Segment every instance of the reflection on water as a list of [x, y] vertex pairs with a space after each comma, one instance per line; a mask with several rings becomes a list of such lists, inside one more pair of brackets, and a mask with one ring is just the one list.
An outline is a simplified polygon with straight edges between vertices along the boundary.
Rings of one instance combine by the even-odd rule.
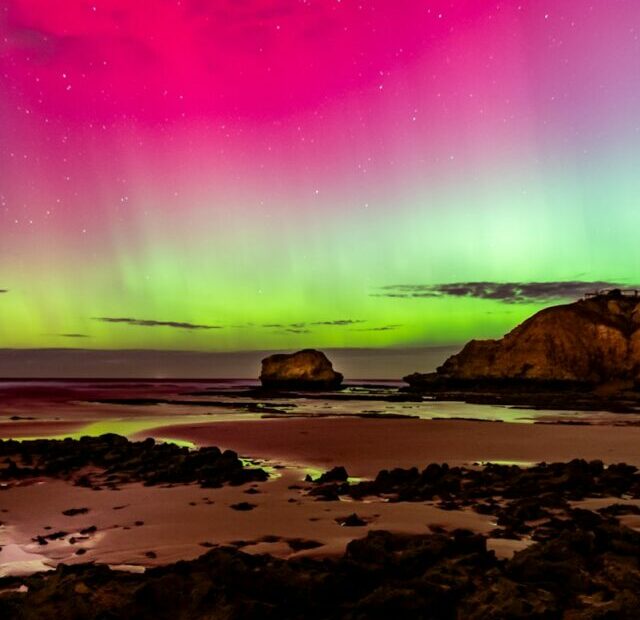
[[25, 549], [13, 539], [13, 531], [15, 528], [4, 525], [0, 525], [0, 549], [2, 553], [0, 567], [0, 579], [10, 575], [15, 576], [28, 575], [36, 572], [53, 570], [52, 562], [47, 556], [30, 550]]
[[25, 439], [36, 437], [76, 437], [109, 433], [132, 436], [153, 428], [159, 440], [157, 429], [172, 425], [251, 420], [266, 418], [360, 416], [365, 417], [393, 416], [435, 420], [461, 419], [511, 423], [562, 422], [593, 424], [640, 424], [640, 414], [532, 410], [499, 406], [436, 401], [428, 399], [403, 401], [398, 392], [401, 383], [361, 382], [334, 393], [288, 394], [272, 398], [255, 391], [258, 382], [243, 380], [205, 381], [0, 381], [0, 436]]

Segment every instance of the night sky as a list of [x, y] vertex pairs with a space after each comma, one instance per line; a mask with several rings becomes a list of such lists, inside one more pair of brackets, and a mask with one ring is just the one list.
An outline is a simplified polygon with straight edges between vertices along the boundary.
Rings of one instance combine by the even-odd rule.
[[499, 336], [536, 309], [611, 284], [633, 285], [640, 281], [640, 4], [637, 0], [429, 0], [154, 0], [0, 0], [0, 347], [154, 348], [210, 350], [285, 349], [300, 347], [375, 347], [457, 343], [473, 337]]

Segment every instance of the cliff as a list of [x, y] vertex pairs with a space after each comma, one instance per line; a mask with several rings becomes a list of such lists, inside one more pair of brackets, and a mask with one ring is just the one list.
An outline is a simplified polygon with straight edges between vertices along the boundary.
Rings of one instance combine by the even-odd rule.
[[545, 309], [532, 316], [499, 340], [472, 340], [459, 353], [452, 356], [434, 373], [429, 375], [415, 374], [404, 379], [413, 386], [428, 383], [465, 382], [485, 382], [552, 383], [582, 384], [595, 386], [617, 381], [635, 383], [640, 377], [640, 297], [613, 291], [608, 293]]

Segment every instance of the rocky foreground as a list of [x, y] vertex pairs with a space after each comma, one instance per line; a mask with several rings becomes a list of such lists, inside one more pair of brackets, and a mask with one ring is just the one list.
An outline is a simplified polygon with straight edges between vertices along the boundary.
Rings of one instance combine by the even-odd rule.
[[[487, 545], [488, 537], [469, 531], [424, 524], [424, 534], [405, 535], [378, 530], [350, 542], [344, 555], [331, 559], [294, 558], [287, 561], [268, 555], [249, 555], [234, 547], [216, 547], [197, 559], [151, 568], [143, 574], [125, 573], [94, 564], [59, 565], [55, 571], [28, 576], [0, 578], [0, 617], [21, 620], [102, 620], [110, 618], [199, 620], [260, 618], [353, 619], [397, 617], [436, 620], [525, 618], [586, 620], [636, 618], [640, 602], [640, 534], [624, 524], [640, 515], [640, 472], [636, 466], [577, 460], [564, 463], [541, 463], [532, 467], [490, 464], [465, 467], [431, 464], [421, 470], [417, 468], [382, 470], [372, 480], [352, 481], [345, 467], [334, 468], [296, 488], [321, 502], [350, 499], [349, 510], [355, 511], [339, 523], [355, 533], [368, 522], [359, 516], [366, 500], [393, 502], [429, 502], [446, 511], [469, 510], [494, 517], [496, 526], [489, 537], [519, 539], [532, 543], [509, 559], [499, 559]], [[51, 475], [102, 489], [136, 480], [149, 484], [198, 483], [206, 487], [266, 478], [264, 471], [244, 468], [235, 454], [210, 448], [195, 451], [150, 441], [131, 442], [114, 434], [100, 437], [60, 441], [0, 442], [1, 478], [6, 482]], [[596, 499], [598, 508], [591, 511], [583, 501]]]
[[230, 450], [222, 451], [216, 447], [204, 447], [194, 451], [171, 443], [157, 443], [151, 438], [138, 442], [131, 442], [126, 438], [112, 433], [95, 437], [83, 437], [78, 440], [69, 439], [61, 440], [43, 439], [26, 441], [0, 440], [0, 480], [7, 481], [45, 476], [66, 478], [74, 481], [77, 485], [95, 488], [116, 488], [123, 483], [140, 482], [146, 485], [198, 483], [202, 488], [216, 488], [228, 483], [236, 485], [264, 481], [269, 477], [263, 469], [245, 467], [236, 453]]
[[195, 560], [149, 570], [143, 575], [128, 574], [93, 565], [60, 566], [54, 573], [0, 580], [6, 592], [0, 596], [0, 616], [17, 620], [87, 620], [112, 618], [133, 619], [252, 619], [397, 618], [493, 620], [510, 618], [537, 619], [570, 618], [576, 620], [614, 618], [622, 620], [636, 618], [640, 602], [640, 533], [591, 513], [593, 517], [563, 530], [546, 542], [535, 544], [506, 561], [500, 561], [486, 548], [486, 538], [464, 530], [406, 537], [379, 530], [349, 544], [344, 556], [335, 560], [278, 560], [267, 555], [251, 556], [231, 548], [215, 549]]
[[[432, 501], [445, 511], [470, 509], [481, 514], [495, 516], [497, 528], [490, 533], [495, 538], [549, 540], [580, 523], [587, 525], [598, 522], [600, 518], [597, 514], [573, 507], [572, 503], [591, 498], [624, 498], [628, 500], [640, 499], [640, 474], [635, 466], [623, 463], [606, 466], [600, 461], [587, 461], [576, 459], [567, 463], [542, 463], [525, 469], [515, 465], [487, 464], [478, 468], [450, 467], [446, 464], [431, 464], [421, 471], [417, 468], [383, 470], [372, 480], [349, 484], [347, 470], [338, 466], [315, 480], [310, 494], [326, 501], [335, 501], [345, 497], [355, 500], [376, 497], [392, 502], [419, 502]], [[602, 516], [640, 515], [640, 505], [627, 503], [618, 503], [613, 500], [599, 512]]]

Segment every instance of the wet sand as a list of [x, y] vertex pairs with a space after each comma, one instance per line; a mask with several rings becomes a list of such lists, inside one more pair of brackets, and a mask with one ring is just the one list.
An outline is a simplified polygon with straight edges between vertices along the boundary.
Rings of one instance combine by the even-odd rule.
[[[60, 562], [70, 564], [95, 561], [129, 570], [198, 557], [210, 546], [242, 543], [242, 550], [254, 553], [267, 552], [279, 557], [340, 555], [351, 539], [364, 536], [369, 529], [381, 529], [410, 533], [426, 533], [429, 524], [447, 529], [464, 528], [487, 534], [495, 527], [491, 517], [468, 511], [444, 511], [429, 503], [388, 503], [383, 500], [360, 502], [347, 501], [327, 502], [308, 496], [303, 489], [288, 487], [301, 485], [305, 472], [296, 468], [286, 468], [268, 482], [217, 489], [203, 489], [196, 485], [183, 485], [171, 487], [145, 487], [139, 484], [124, 485], [120, 490], [93, 490], [76, 486], [61, 480], [50, 480], [13, 486], [0, 494], [0, 503], [4, 525], [0, 530], [0, 574], [24, 574], [53, 567]], [[368, 522], [360, 527], [343, 527], [336, 521], [354, 512]], [[518, 541], [495, 541], [496, 549], [507, 555], [524, 544]], [[42, 546], [33, 538], [63, 531], [67, 535]], [[301, 550], [295, 549], [295, 539], [319, 543], [315, 548]], [[256, 506], [251, 511], [238, 511], [230, 506], [246, 501]], [[86, 514], [66, 516], [61, 513], [70, 508], [89, 508]], [[83, 536], [79, 530], [96, 526], [96, 532]], [[260, 492], [255, 494], [245, 493], [251, 486]], [[76, 555], [77, 549], [84, 549], [83, 555]]]
[[[243, 457], [266, 460], [270, 466], [285, 465], [267, 482], [205, 490], [196, 485], [180, 485], [169, 488], [125, 484], [118, 490], [91, 490], [58, 479], [15, 484], [0, 491], [0, 547], [0, 574], [28, 573], [63, 563], [94, 561], [132, 571], [202, 555], [210, 546], [236, 544], [245, 551], [289, 558], [297, 555], [332, 556], [342, 553], [350, 540], [364, 536], [369, 529], [381, 529], [409, 533], [426, 533], [430, 527], [465, 528], [488, 535], [496, 526], [494, 517], [479, 514], [470, 509], [450, 511], [437, 508], [433, 502], [387, 502], [381, 497], [358, 503], [347, 499], [326, 503], [308, 495], [303, 479], [310, 471], [314, 475], [335, 465], [345, 465], [352, 477], [373, 477], [382, 468], [425, 466], [430, 462], [469, 463], [480, 461], [534, 462], [541, 461], [567, 461], [574, 457], [640, 464], [640, 428], [517, 424], [447, 420], [330, 418], [248, 420], [177, 425], [143, 430], [131, 439], [153, 436], [236, 450]], [[489, 539], [489, 546], [503, 558], [531, 543], [527, 540]], [[336, 520], [355, 512], [368, 523], [363, 527], [343, 527]], [[67, 534], [42, 546], [34, 538], [60, 531]], [[243, 501], [256, 505], [251, 511], [237, 511], [230, 507]], [[61, 513], [70, 508], [89, 508], [87, 513], [68, 517]], [[295, 547], [296, 539], [316, 542], [316, 546], [304, 550]], [[94, 525], [97, 530], [84, 538], [79, 531]], [[259, 493], [245, 493], [253, 486]], [[639, 526], [632, 518], [628, 525]]]
[[[460, 527], [487, 534], [496, 527], [493, 518], [470, 509], [447, 511], [436, 507], [433, 502], [389, 503], [380, 498], [364, 502], [342, 501], [326, 502], [306, 495], [304, 476], [310, 471], [315, 475], [336, 465], [344, 465], [353, 477], [372, 478], [382, 469], [423, 467], [432, 462], [462, 464], [486, 461], [526, 464], [543, 461], [566, 461], [576, 458], [640, 464], [640, 426], [629, 425], [633, 416], [589, 413], [593, 426], [479, 421], [351, 417], [354, 413], [366, 411], [437, 415], [474, 415], [522, 421], [522, 417], [542, 414], [502, 408], [444, 403], [327, 402], [308, 399], [293, 399], [295, 411], [303, 415], [329, 414], [336, 417], [264, 418], [237, 408], [231, 398], [228, 410], [171, 405], [131, 406], [82, 401], [77, 392], [60, 394], [57, 403], [47, 391], [45, 402], [11, 399], [0, 424], [0, 437], [43, 437], [117, 432], [136, 440], [148, 437], [231, 449], [248, 458], [284, 466], [273, 479], [257, 485], [258, 494], [244, 493], [251, 485], [206, 490], [192, 484], [165, 488], [126, 484], [119, 491], [85, 489], [57, 479], [0, 489], [0, 575], [42, 570], [59, 562], [72, 563], [94, 561], [133, 570], [199, 556], [210, 546], [243, 542], [240, 548], [253, 553], [267, 552], [280, 557], [336, 555], [342, 553], [350, 540], [364, 536], [371, 529], [424, 534], [433, 525], [451, 530]], [[490, 539], [490, 546], [503, 558], [530, 543], [526, 540]], [[343, 527], [335, 521], [354, 512], [368, 522], [364, 527]], [[68, 534], [43, 546], [31, 539], [58, 531]], [[88, 507], [89, 513], [71, 517], [62, 515], [63, 509]], [[237, 511], [229, 507], [242, 501], [257, 505], [252, 511]], [[317, 547], [305, 549], [296, 548], [295, 538], [319, 543]], [[78, 536], [79, 530], [95, 525], [97, 530], [85, 539]], [[166, 385], [163, 395], [182, 392]], [[629, 525], [640, 528], [640, 520], [629, 517]], [[146, 394], [150, 389], [142, 384], [134, 389]], [[88, 387], [82, 397], [94, 396], [94, 389]], [[575, 420], [585, 420], [585, 415], [575, 414]]]
[[36, 438], [70, 434], [78, 432], [87, 425], [85, 421], [63, 421], [17, 420], [9, 422], [0, 422], [0, 438], [4, 439], [21, 438]]
[[[197, 445], [214, 445], [235, 450], [242, 455], [326, 469], [338, 465], [344, 465], [352, 476], [371, 477], [384, 468], [417, 466], [421, 468], [432, 462], [455, 464], [465, 464], [483, 461], [524, 463], [538, 462], [567, 461], [574, 458], [599, 459], [606, 463], [621, 462], [640, 465], [640, 427], [617, 427], [516, 424], [451, 420], [322, 418], [318, 419], [275, 419], [161, 427], [162, 436], [189, 441]], [[137, 437], [153, 436], [155, 431], [151, 428]]]

